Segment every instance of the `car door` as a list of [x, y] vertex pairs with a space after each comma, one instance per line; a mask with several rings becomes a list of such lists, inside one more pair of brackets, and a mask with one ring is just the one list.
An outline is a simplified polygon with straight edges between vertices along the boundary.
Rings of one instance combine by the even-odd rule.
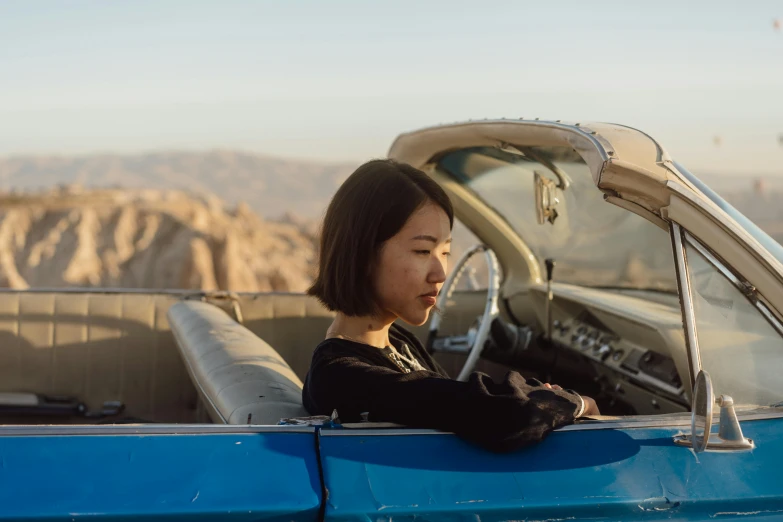
[[72, 426], [0, 426], [0, 520], [75, 520], [85, 518], [92, 520], [319, 520], [322, 493], [313, 428], [293, 426], [142, 425]]
[[783, 422], [778, 419], [746, 416], [742, 422], [743, 432], [757, 443], [754, 451], [694, 453], [691, 449], [674, 445], [674, 437], [691, 429], [688, 415], [669, 418], [640, 418], [579, 424], [555, 431], [540, 444], [509, 454], [491, 454], [448, 434], [419, 430], [320, 430], [319, 444], [326, 491], [325, 520], [571, 520], [594, 519], [631, 520], [748, 520], [748, 516], [783, 515], [783, 491], [779, 470], [783, 462]]

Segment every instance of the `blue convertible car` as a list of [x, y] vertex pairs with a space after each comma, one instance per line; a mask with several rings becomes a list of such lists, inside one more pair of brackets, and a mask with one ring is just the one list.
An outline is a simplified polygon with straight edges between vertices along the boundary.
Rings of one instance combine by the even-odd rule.
[[[509, 454], [491, 454], [448, 433], [367, 422], [343, 425], [338, 418], [308, 418], [301, 405], [301, 380], [332, 315], [306, 295], [86, 290], [0, 292], [0, 519], [13, 520], [527, 520], [783, 520], [783, 249], [670, 157], [658, 142], [642, 132], [620, 125], [498, 120], [441, 126], [401, 135], [388, 155], [422, 169], [449, 192], [460, 224], [478, 237], [453, 270], [439, 299], [446, 314], [417, 331], [452, 375], [461, 378], [476, 369], [498, 376], [512, 368], [595, 396], [604, 414], [555, 431], [540, 444]], [[492, 343], [491, 323], [501, 324], [516, 342]], [[457, 280], [470, 269], [479, 283], [460, 287]], [[547, 342], [519, 341], [537, 336]]]

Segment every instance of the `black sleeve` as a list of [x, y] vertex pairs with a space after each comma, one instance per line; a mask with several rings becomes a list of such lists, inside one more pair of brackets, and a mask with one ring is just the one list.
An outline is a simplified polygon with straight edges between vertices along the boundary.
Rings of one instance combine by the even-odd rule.
[[303, 394], [304, 404], [311, 414], [330, 415], [335, 408], [343, 421], [358, 419], [361, 412], [369, 412], [369, 420], [399, 423], [410, 427], [435, 429], [452, 432], [465, 439], [497, 452], [510, 451], [540, 441], [553, 429], [573, 422], [581, 402], [580, 398], [568, 392], [548, 390], [537, 381], [531, 386], [518, 372], [509, 372], [502, 383], [496, 383], [486, 374], [474, 372], [466, 383], [445, 378], [431, 371], [417, 371], [406, 374], [372, 364], [360, 357], [351, 356], [325, 357], [315, 356], [309, 373]]

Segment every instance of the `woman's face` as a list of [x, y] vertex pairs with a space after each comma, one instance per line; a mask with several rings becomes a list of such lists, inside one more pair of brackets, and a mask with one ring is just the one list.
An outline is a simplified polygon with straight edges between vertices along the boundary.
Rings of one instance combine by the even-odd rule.
[[427, 203], [413, 213], [400, 231], [384, 243], [380, 249], [378, 262], [373, 277], [374, 291], [385, 320], [393, 320], [398, 317], [412, 325], [420, 325], [426, 322], [430, 311], [435, 303], [435, 299], [445, 280], [451, 243], [451, 233], [448, 216], [441, 207], [433, 203]]

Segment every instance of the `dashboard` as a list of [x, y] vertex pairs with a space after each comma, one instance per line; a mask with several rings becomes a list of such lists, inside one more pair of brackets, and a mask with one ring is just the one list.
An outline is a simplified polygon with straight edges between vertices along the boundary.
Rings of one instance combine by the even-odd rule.
[[[682, 412], [689, 412], [690, 384], [678, 296], [650, 296], [558, 284], [553, 286], [551, 343], [571, 359], [589, 366], [604, 393], [616, 401], [626, 404], [636, 414], [643, 415]], [[534, 289], [526, 297], [532, 303], [541, 325], [546, 325], [546, 292], [541, 289]]]
[[[684, 388], [672, 358], [647, 348], [638, 346], [616, 334], [589, 312], [584, 310], [578, 317], [563, 321], [557, 320], [553, 322], [552, 342], [558, 346], [580, 354], [599, 368], [599, 373], [609, 386], [611, 392], [622, 395], [632, 386], [637, 397], [646, 390], [655, 394], [648, 400], [650, 412], [663, 412], [682, 411], [675, 404], [679, 403], [687, 409], [687, 402], [684, 397]], [[665, 398], [669, 401], [662, 401], [658, 398]]]

